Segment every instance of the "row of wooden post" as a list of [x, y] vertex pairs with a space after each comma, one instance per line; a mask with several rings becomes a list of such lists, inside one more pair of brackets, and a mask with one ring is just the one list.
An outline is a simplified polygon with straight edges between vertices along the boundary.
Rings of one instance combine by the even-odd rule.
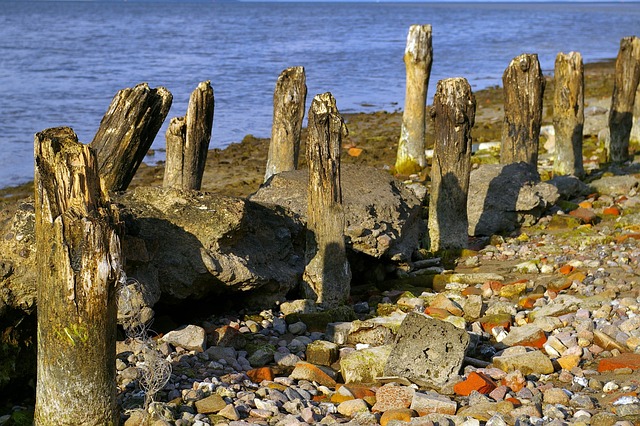
[[[168, 112], [173, 98], [165, 88], [151, 89], [145, 84], [118, 92], [101, 123], [99, 131], [89, 146], [81, 144], [70, 128], [52, 128], [35, 135], [35, 166], [38, 314], [38, 368], [35, 425], [75, 424], [116, 425], [119, 420], [116, 408], [115, 375], [116, 286], [123, 278], [120, 242], [122, 229], [117, 212], [109, 203], [108, 191], [125, 191]], [[348, 300], [351, 274], [345, 251], [344, 229], [345, 225], [340, 177], [340, 151], [346, 128], [330, 92], [314, 97], [309, 113], [309, 137], [306, 153], [309, 165], [308, 228], [303, 289], [307, 297], [327, 306], [335, 306]], [[475, 100], [468, 82], [463, 77], [438, 81], [433, 110], [436, 135], [429, 220], [432, 250], [464, 248], [467, 237], [466, 200], [469, 183], [472, 129], [475, 118]], [[523, 55], [513, 60], [505, 74], [505, 110], [514, 111], [505, 114], [504, 161], [536, 161], [544, 84], [536, 55]], [[167, 168], [164, 185], [186, 189], [200, 189], [213, 120], [213, 91], [208, 82], [202, 82], [192, 94], [185, 117], [173, 119], [167, 134]], [[266, 180], [276, 173], [296, 168], [306, 90], [303, 68], [288, 69], [280, 76], [274, 98], [274, 122]], [[414, 110], [423, 122], [418, 132], [421, 153], [409, 153], [415, 120], [404, 117], [398, 166], [411, 170], [424, 166], [424, 112], [430, 63], [431, 26], [417, 26], [409, 31], [417, 40], [408, 44], [406, 56], [407, 74], [423, 82], [408, 93], [405, 113]], [[582, 61], [577, 53], [559, 57], [556, 65], [558, 78], [555, 101], [558, 112], [558, 135], [571, 141], [571, 150], [574, 164], [566, 170], [576, 174], [578, 159], [576, 151], [582, 124]], [[624, 39], [615, 69], [627, 78], [616, 79], [610, 117], [612, 162], [625, 157], [625, 133], [617, 128], [630, 129], [631, 111], [640, 73], [638, 38]], [[428, 60], [415, 59], [428, 51]], [[560, 124], [560, 111], [567, 116]], [[421, 70], [408, 70], [415, 65]]]
[[[503, 77], [504, 103], [504, 117], [500, 163], [505, 164], [522, 161], [536, 165], [537, 161], [544, 89], [545, 83], [537, 56], [533, 54], [523, 54], [513, 59], [505, 71]], [[404, 57], [407, 75], [405, 105], [395, 167], [397, 173], [407, 175], [425, 167], [425, 104], [432, 59], [431, 26], [427, 25], [415, 25], [410, 28]], [[584, 69], [581, 55], [576, 52], [558, 54], [555, 65], [554, 122], [556, 137], [556, 156], [553, 169], [556, 174], [584, 176], [582, 160], [582, 131], [584, 123]], [[629, 137], [632, 124], [635, 95], [640, 77], [640, 40], [636, 37], [625, 37], [621, 41], [616, 64], [616, 74], [609, 118], [610, 137], [606, 147], [607, 160], [617, 164], [628, 160]]]

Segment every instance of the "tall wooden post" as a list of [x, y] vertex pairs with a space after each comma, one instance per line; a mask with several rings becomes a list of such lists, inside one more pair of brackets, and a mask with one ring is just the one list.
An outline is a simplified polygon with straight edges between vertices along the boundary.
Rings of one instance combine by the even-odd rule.
[[503, 125], [500, 163], [507, 164], [518, 162], [526, 162], [536, 166], [538, 157], [539, 138], [542, 115], [542, 106], [545, 83], [538, 59], [537, 54], [523, 54], [513, 59], [503, 74], [504, 106], [505, 116]]
[[425, 141], [426, 109], [427, 91], [432, 63], [432, 30], [431, 25], [412, 25], [409, 30], [404, 57], [406, 72], [406, 88], [403, 118], [395, 167], [397, 173], [405, 175], [415, 173], [426, 167]]
[[582, 149], [584, 118], [584, 69], [581, 54], [577, 52], [571, 52], [567, 54], [559, 53], [556, 58], [554, 76], [555, 80], [554, 99], [554, 115], [553, 122], [555, 130], [555, 159], [553, 167], [554, 175], [572, 175], [582, 178], [584, 173], [582, 154]]
[[116, 285], [121, 273], [121, 255], [116, 212], [112, 210], [106, 194], [101, 187], [95, 153], [87, 146], [79, 143], [73, 130], [66, 128], [52, 128], [35, 135], [35, 189], [37, 268], [38, 331], [37, 378], [35, 425], [118, 425], [119, 421], [116, 404], [115, 357], [116, 325]]
[[279, 76], [277, 81], [273, 99], [273, 120], [271, 138], [264, 181], [266, 182], [272, 175], [285, 171], [296, 170], [298, 165], [298, 161], [302, 123], [304, 115], [307, 91], [305, 71], [302, 66], [286, 68]]
[[346, 126], [336, 106], [335, 100], [329, 92], [314, 97], [309, 113], [309, 138], [306, 152], [309, 171], [307, 222], [306, 265], [303, 276], [303, 289], [306, 298], [313, 299], [318, 303], [329, 307], [336, 306], [346, 301], [349, 295], [351, 275], [350, 268], [346, 255], [344, 231], [345, 227], [345, 218], [342, 203], [342, 196], [340, 176], [340, 154], [342, 138], [346, 131]]
[[99, 128], [90, 145], [95, 150], [98, 159], [100, 175], [104, 181], [107, 191], [125, 191], [152, 144], [154, 139], [166, 117], [172, 102], [172, 95], [168, 90], [162, 87], [151, 89], [145, 82], [132, 88], [123, 89], [116, 94], [102, 120]]
[[214, 93], [209, 80], [200, 83], [191, 94], [185, 118], [177, 117], [172, 119], [166, 134], [166, 154], [165, 173], [162, 186], [193, 190], [200, 190], [206, 162], [212, 131], [214, 112]]
[[630, 134], [633, 120], [633, 111], [636, 93], [640, 79], [640, 39], [636, 36], [623, 38], [620, 43], [620, 48], [616, 61], [614, 86], [609, 116], [610, 142], [605, 148], [607, 160], [616, 163], [627, 161], [629, 156], [628, 154]]
[[471, 131], [475, 121], [476, 101], [469, 84], [465, 78], [452, 78], [439, 81], [434, 99], [434, 124], [435, 138], [434, 155], [431, 172], [432, 182], [429, 209], [429, 231], [431, 247], [432, 251], [466, 248], [468, 240], [467, 199], [471, 166], [472, 140]]

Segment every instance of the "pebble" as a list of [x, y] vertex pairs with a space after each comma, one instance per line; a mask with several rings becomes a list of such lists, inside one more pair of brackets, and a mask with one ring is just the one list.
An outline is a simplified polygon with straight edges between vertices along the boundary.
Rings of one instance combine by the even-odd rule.
[[[314, 307], [303, 301], [281, 303], [281, 310], [263, 310], [258, 314], [208, 318], [206, 329], [231, 327], [247, 339], [246, 347], [230, 348], [210, 346], [203, 353], [198, 345], [180, 349], [165, 344], [161, 356], [172, 364], [171, 376], [154, 397], [172, 425], [243, 425], [382, 424], [398, 424], [401, 419], [409, 424], [502, 425], [623, 425], [640, 416], [637, 382], [630, 381], [638, 366], [617, 364], [612, 376], [598, 371], [600, 361], [640, 349], [640, 266], [640, 239], [633, 227], [621, 228], [604, 219], [565, 236], [528, 232], [526, 237], [492, 237], [492, 244], [461, 261], [460, 268], [482, 269], [486, 261], [509, 261], [513, 272], [504, 276], [503, 281], [449, 282], [442, 292], [419, 295], [387, 291], [353, 303], [354, 313], [362, 319], [370, 318], [380, 300], [396, 305], [398, 311], [423, 311], [437, 297], [449, 307], [455, 321], [471, 333], [472, 341], [463, 370], [453, 376], [436, 394], [398, 377], [366, 385], [334, 383], [337, 376], [290, 374], [306, 360], [307, 347], [314, 341], [332, 341], [337, 344], [340, 359], [360, 354], [348, 341], [350, 323], [332, 324], [325, 336], [300, 320], [287, 325], [284, 313], [313, 311]], [[143, 400], [138, 384], [141, 351], [119, 353], [116, 363], [121, 405], [131, 406]], [[596, 215], [614, 204], [614, 198], [603, 195], [587, 199]], [[258, 365], [272, 369], [273, 377], [254, 384], [246, 373]], [[484, 330], [480, 315], [504, 315], [512, 320]], [[453, 394], [475, 377], [485, 377], [490, 387]], [[217, 414], [205, 415], [195, 410], [215, 394]], [[341, 369], [335, 360], [335, 345], [327, 358], [322, 374]], [[631, 206], [640, 205], [640, 196], [632, 195], [617, 203], [625, 214]], [[386, 354], [370, 343], [366, 353]], [[527, 303], [518, 303], [523, 297], [530, 297]], [[314, 377], [322, 377], [326, 382], [319, 383]], [[462, 416], [462, 412], [473, 413], [472, 417]], [[527, 282], [518, 282], [526, 274]]]

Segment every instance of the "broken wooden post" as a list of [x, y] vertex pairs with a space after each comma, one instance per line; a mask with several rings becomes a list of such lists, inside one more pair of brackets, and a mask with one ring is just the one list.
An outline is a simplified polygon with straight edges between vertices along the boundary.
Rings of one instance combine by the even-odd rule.
[[102, 120], [99, 128], [90, 145], [96, 151], [100, 175], [104, 181], [108, 191], [125, 191], [152, 144], [155, 137], [166, 117], [172, 102], [172, 95], [168, 90], [162, 87], [151, 89], [145, 82], [132, 88], [123, 89], [116, 94]]
[[609, 123], [610, 137], [605, 148], [607, 160], [616, 163], [627, 161], [629, 157], [629, 142], [633, 119], [633, 111], [636, 93], [640, 79], [640, 38], [635, 37], [624, 37], [620, 43], [620, 48], [616, 61], [614, 85], [611, 106], [609, 114]]
[[265, 182], [273, 175], [284, 171], [297, 170], [301, 132], [307, 92], [305, 71], [302, 66], [286, 68], [279, 76], [277, 81], [273, 99], [273, 120], [271, 138], [264, 180]]
[[303, 289], [305, 297], [325, 306], [336, 306], [346, 301], [349, 296], [351, 275], [349, 263], [346, 258], [344, 230], [345, 230], [345, 218], [342, 203], [342, 196], [340, 176], [340, 153], [343, 134], [346, 134], [346, 127], [331, 93], [324, 93], [314, 97], [309, 113], [308, 124], [309, 136], [306, 152], [309, 174], [307, 220], [306, 265], [303, 276]]
[[537, 166], [539, 138], [542, 115], [542, 106], [545, 83], [536, 54], [522, 54], [512, 60], [503, 75], [504, 107], [505, 116], [503, 125], [500, 164], [509, 164], [522, 161]]
[[212, 131], [214, 112], [214, 93], [209, 80], [200, 83], [190, 96], [186, 116], [173, 118], [166, 133], [166, 154], [165, 173], [162, 186], [190, 190], [200, 190], [201, 188]]
[[561, 53], [556, 56], [554, 75], [555, 82], [554, 93], [553, 121], [555, 132], [555, 160], [553, 166], [554, 175], [572, 175], [580, 178], [584, 177], [582, 149], [584, 118], [584, 69], [581, 54], [577, 52], [571, 52], [567, 54]]
[[120, 420], [116, 404], [115, 346], [116, 338], [116, 285], [121, 276], [121, 253], [117, 212], [111, 208], [107, 195], [102, 191], [95, 154], [89, 147], [78, 142], [75, 133], [70, 128], [60, 127], [37, 133], [35, 137], [35, 223], [37, 262], [38, 339], [35, 425], [118, 425]]
[[472, 141], [471, 130], [474, 124], [476, 103], [469, 84], [465, 78], [450, 78], [438, 82], [433, 106], [435, 141], [431, 175], [432, 182], [429, 209], [429, 227], [430, 247], [431, 251], [461, 249], [467, 247], [468, 239], [467, 199], [471, 166]]
[[431, 25], [412, 25], [409, 30], [404, 57], [406, 72], [406, 87], [403, 117], [395, 167], [396, 173], [404, 175], [415, 173], [426, 167], [425, 141], [426, 109], [427, 92], [432, 62], [432, 30]]

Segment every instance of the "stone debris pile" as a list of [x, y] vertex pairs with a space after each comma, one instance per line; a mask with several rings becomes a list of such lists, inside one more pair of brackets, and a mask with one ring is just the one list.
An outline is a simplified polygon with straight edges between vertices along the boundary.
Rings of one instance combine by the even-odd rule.
[[[380, 291], [375, 288], [353, 289], [353, 306], [320, 312], [308, 301], [301, 300], [282, 303], [278, 309], [216, 318], [167, 333], [157, 340], [157, 350], [172, 363], [173, 374], [147, 410], [157, 425], [303, 425], [307, 424], [392, 425], [631, 425], [640, 423], [640, 289], [638, 282], [640, 258], [639, 197], [632, 191], [623, 196], [593, 195], [567, 211], [583, 208], [597, 218], [589, 221], [561, 211], [543, 218], [537, 225], [511, 237], [494, 237], [479, 251], [466, 251], [454, 267], [436, 275], [409, 276], [411, 285]], [[126, 425], [141, 424], [144, 412], [139, 410], [144, 398], [136, 382], [140, 351], [133, 342], [119, 342], [118, 367], [121, 406], [130, 409]]]

